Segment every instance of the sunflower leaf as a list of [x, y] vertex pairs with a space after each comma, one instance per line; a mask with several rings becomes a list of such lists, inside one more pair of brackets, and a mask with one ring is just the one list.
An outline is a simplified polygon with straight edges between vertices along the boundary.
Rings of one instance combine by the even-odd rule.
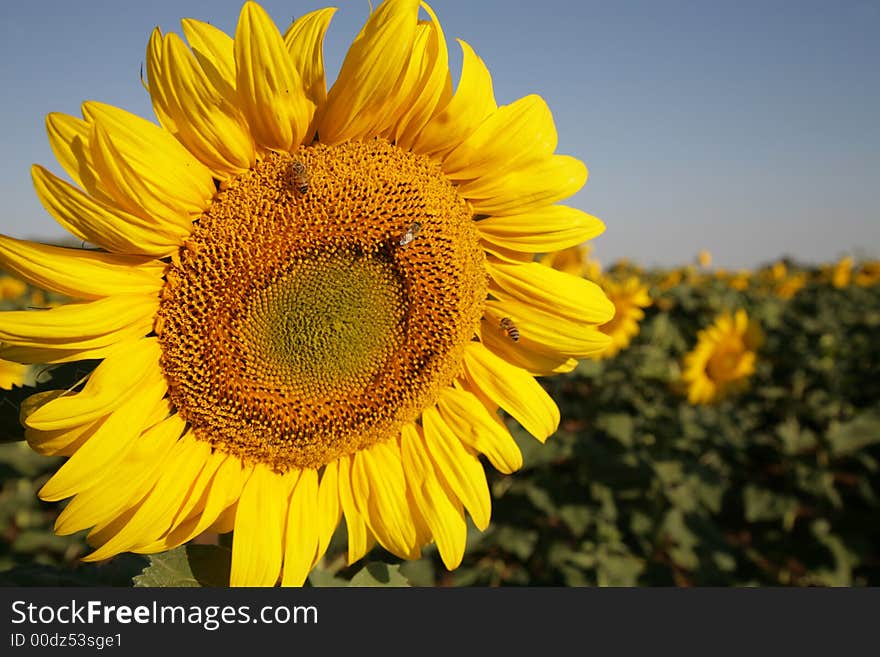
[[410, 582], [400, 572], [400, 565], [390, 565], [379, 562], [369, 562], [360, 571], [353, 576], [349, 584], [351, 587], [410, 587]]
[[229, 550], [220, 546], [204, 545], [187, 545], [162, 553], [150, 555], [150, 565], [145, 568], [141, 574], [133, 578], [134, 587], [208, 587], [227, 586], [229, 579], [229, 569], [231, 561], [231, 554]]

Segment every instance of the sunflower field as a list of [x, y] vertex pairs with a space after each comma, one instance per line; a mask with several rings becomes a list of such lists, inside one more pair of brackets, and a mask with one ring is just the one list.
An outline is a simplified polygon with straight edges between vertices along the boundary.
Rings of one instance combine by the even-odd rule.
[[[514, 475], [501, 475], [486, 463], [492, 500], [492, 522], [485, 533], [469, 526], [465, 556], [459, 568], [449, 572], [432, 544], [419, 560], [402, 561], [378, 547], [349, 567], [345, 559], [345, 523], [336, 531], [327, 553], [309, 575], [307, 585], [522, 586], [872, 586], [880, 584], [880, 295], [880, 266], [875, 262], [855, 262], [849, 258], [818, 268], [782, 260], [753, 271], [726, 272], [710, 268], [706, 253], [684, 268], [645, 270], [630, 262], [617, 262], [603, 272], [586, 251], [576, 249], [548, 264], [598, 281], [618, 309], [614, 320], [604, 327], [613, 339], [609, 349], [565, 374], [540, 380], [562, 412], [559, 430], [541, 445], [510, 420], [508, 424], [523, 454], [524, 466]], [[205, 534], [186, 546], [148, 557], [127, 553], [97, 564], [84, 564], [85, 532], [56, 536], [52, 526], [64, 503], [41, 502], [36, 493], [65, 459], [35, 454], [24, 441], [19, 417], [42, 399], [34, 393], [75, 386], [89, 371], [89, 362], [54, 366], [0, 364], [2, 443], [0, 447], [0, 583], [7, 585], [226, 585], [231, 550], [228, 535]], [[0, 310], [46, 308], [64, 300], [6, 276], [0, 278]]]

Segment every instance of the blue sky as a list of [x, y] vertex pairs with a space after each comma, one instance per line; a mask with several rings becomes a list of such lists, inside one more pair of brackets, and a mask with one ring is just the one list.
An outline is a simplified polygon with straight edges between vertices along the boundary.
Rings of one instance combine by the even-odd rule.
[[[625, 256], [647, 265], [685, 264], [702, 248], [710, 249], [718, 267], [751, 267], [787, 254], [808, 262], [830, 261], [846, 253], [880, 258], [880, 74], [880, 2], [872, 0], [831, 3], [808, 0], [755, 2], [650, 0], [503, 2], [499, 0], [437, 0], [432, 4], [446, 32], [456, 72], [460, 57], [454, 37], [468, 41], [486, 62], [493, 75], [498, 103], [507, 103], [532, 92], [542, 95], [553, 110], [559, 134], [559, 151], [580, 157], [591, 170], [586, 187], [566, 202], [603, 218], [608, 231], [594, 241], [596, 255], [606, 263]], [[65, 1], [8, 3], [4, 7], [0, 59], [5, 102], [0, 107], [0, 195], [0, 231], [18, 237], [54, 239], [64, 234], [40, 206], [31, 187], [29, 168], [34, 161], [60, 173], [45, 138], [44, 115], [52, 110], [78, 114], [81, 101], [95, 98], [152, 118], [152, 112], [138, 75], [149, 33], [155, 25], [179, 33], [179, 18], [192, 15], [233, 33], [241, 3], [237, 0]], [[341, 0], [324, 46], [331, 82], [348, 46], [369, 11], [367, 0]], [[280, 25], [325, 3], [266, 0], [264, 6]]]

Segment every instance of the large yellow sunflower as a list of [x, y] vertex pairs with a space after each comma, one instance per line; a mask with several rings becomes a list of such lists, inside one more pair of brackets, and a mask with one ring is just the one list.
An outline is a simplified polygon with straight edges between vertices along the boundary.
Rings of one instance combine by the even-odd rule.
[[158, 125], [102, 103], [84, 102], [82, 118], [52, 113], [47, 120], [50, 145], [75, 186], [36, 165], [32, 174], [39, 199], [62, 226], [100, 250], [67, 249], [1, 238], [1, 265], [34, 284], [80, 300], [52, 310], [0, 314], [0, 356], [27, 363], [103, 359], [79, 391], [57, 393], [26, 418], [28, 442], [39, 452], [70, 457], [39, 493], [46, 500], [70, 499], [55, 527], [63, 535], [88, 528], [93, 561], [124, 551], [165, 551], [206, 531], [233, 531], [232, 585], [299, 585], [322, 554], [342, 516], [347, 526], [349, 561], [357, 560], [376, 542], [401, 558], [415, 558], [431, 539], [449, 569], [459, 564], [466, 543], [465, 511], [482, 530], [491, 518], [489, 494], [480, 455], [505, 474], [521, 466], [521, 454], [497, 412], [500, 407], [542, 442], [557, 429], [558, 409], [533, 376], [565, 371], [609, 342], [599, 329], [614, 309], [597, 285], [533, 262], [533, 254], [561, 250], [592, 238], [605, 228], [597, 218], [557, 203], [582, 187], [588, 171], [576, 158], [555, 154], [558, 139], [551, 114], [542, 98], [531, 95], [499, 108], [485, 64], [464, 41], [462, 75], [453, 94], [445, 39], [433, 10], [416, 0], [387, 0], [372, 13], [347, 54], [333, 87], [326, 91], [321, 42], [335, 9], [318, 10], [296, 20], [283, 35], [258, 4], [245, 3], [233, 38], [206, 23], [184, 19], [185, 39], [155, 30], [149, 42], [145, 70]]
[[756, 352], [763, 341], [762, 332], [756, 322], [750, 321], [745, 311], [741, 309], [732, 315], [726, 312], [718, 316], [710, 327], [699, 332], [697, 346], [685, 356], [682, 380], [686, 387], [689, 402], [693, 404], [707, 404], [716, 402], [732, 393], [743, 389], [747, 384], [748, 377], [755, 372]]
[[615, 313], [612, 319], [598, 328], [612, 339], [610, 343], [603, 351], [596, 353], [593, 358], [603, 359], [611, 358], [630, 345], [631, 340], [639, 333], [639, 323], [644, 317], [643, 308], [650, 306], [652, 302], [648, 292], [648, 287], [636, 276], [629, 276], [624, 280], [619, 282], [606, 277], [601, 280], [602, 288], [615, 307]]

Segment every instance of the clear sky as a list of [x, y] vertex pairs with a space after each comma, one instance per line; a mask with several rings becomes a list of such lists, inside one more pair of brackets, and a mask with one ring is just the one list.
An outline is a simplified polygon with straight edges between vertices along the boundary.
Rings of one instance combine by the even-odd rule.
[[[751, 267], [787, 254], [808, 262], [830, 261], [846, 253], [880, 258], [880, 3], [876, 0], [825, 1], [633, 0], [598, 1], [554, 0], [437, 0], [432, 4], [447, 35], [456, 77], [460, 56], [454, 37], [468, 41], [489, 66], [500, 105], [532, 92], [542, 95], [553, 110], [559, 134], [559, 151], [580, 157], [591, 170], [586, 187], [566, 202], [603, 218], [608, 231], [594, 241], [596, 255], [605, 263], [626, 256], [646, 265], [686, 263], [703, 247], [710, 250], [718, 267]], [[148, 98], [138, 79], [149, 33], [155, 25], [180, 33], [179, 18], [193, 16], [233, 33], [241, 3], [237, 0], [37, 0], [4, 3], [0, 59], [4, 102], [0, 105], [1, 231], [16, 237], [57, 238], [64, 234], [40, 206], [32, 189], [29, 170], [34, 161], [62, 174], [49, 149], [44, 130], [44, 115], [54, 110], [78, 115], [81, 100], [98, 99], [153, 118]], [[347, 48], [368, 13], [368, 0], [340, 0], [324, 48], [331, 83]], [[318, 0], [265, 0], [262, 5], [284, 27], [292, 17], [325, 5]]]

